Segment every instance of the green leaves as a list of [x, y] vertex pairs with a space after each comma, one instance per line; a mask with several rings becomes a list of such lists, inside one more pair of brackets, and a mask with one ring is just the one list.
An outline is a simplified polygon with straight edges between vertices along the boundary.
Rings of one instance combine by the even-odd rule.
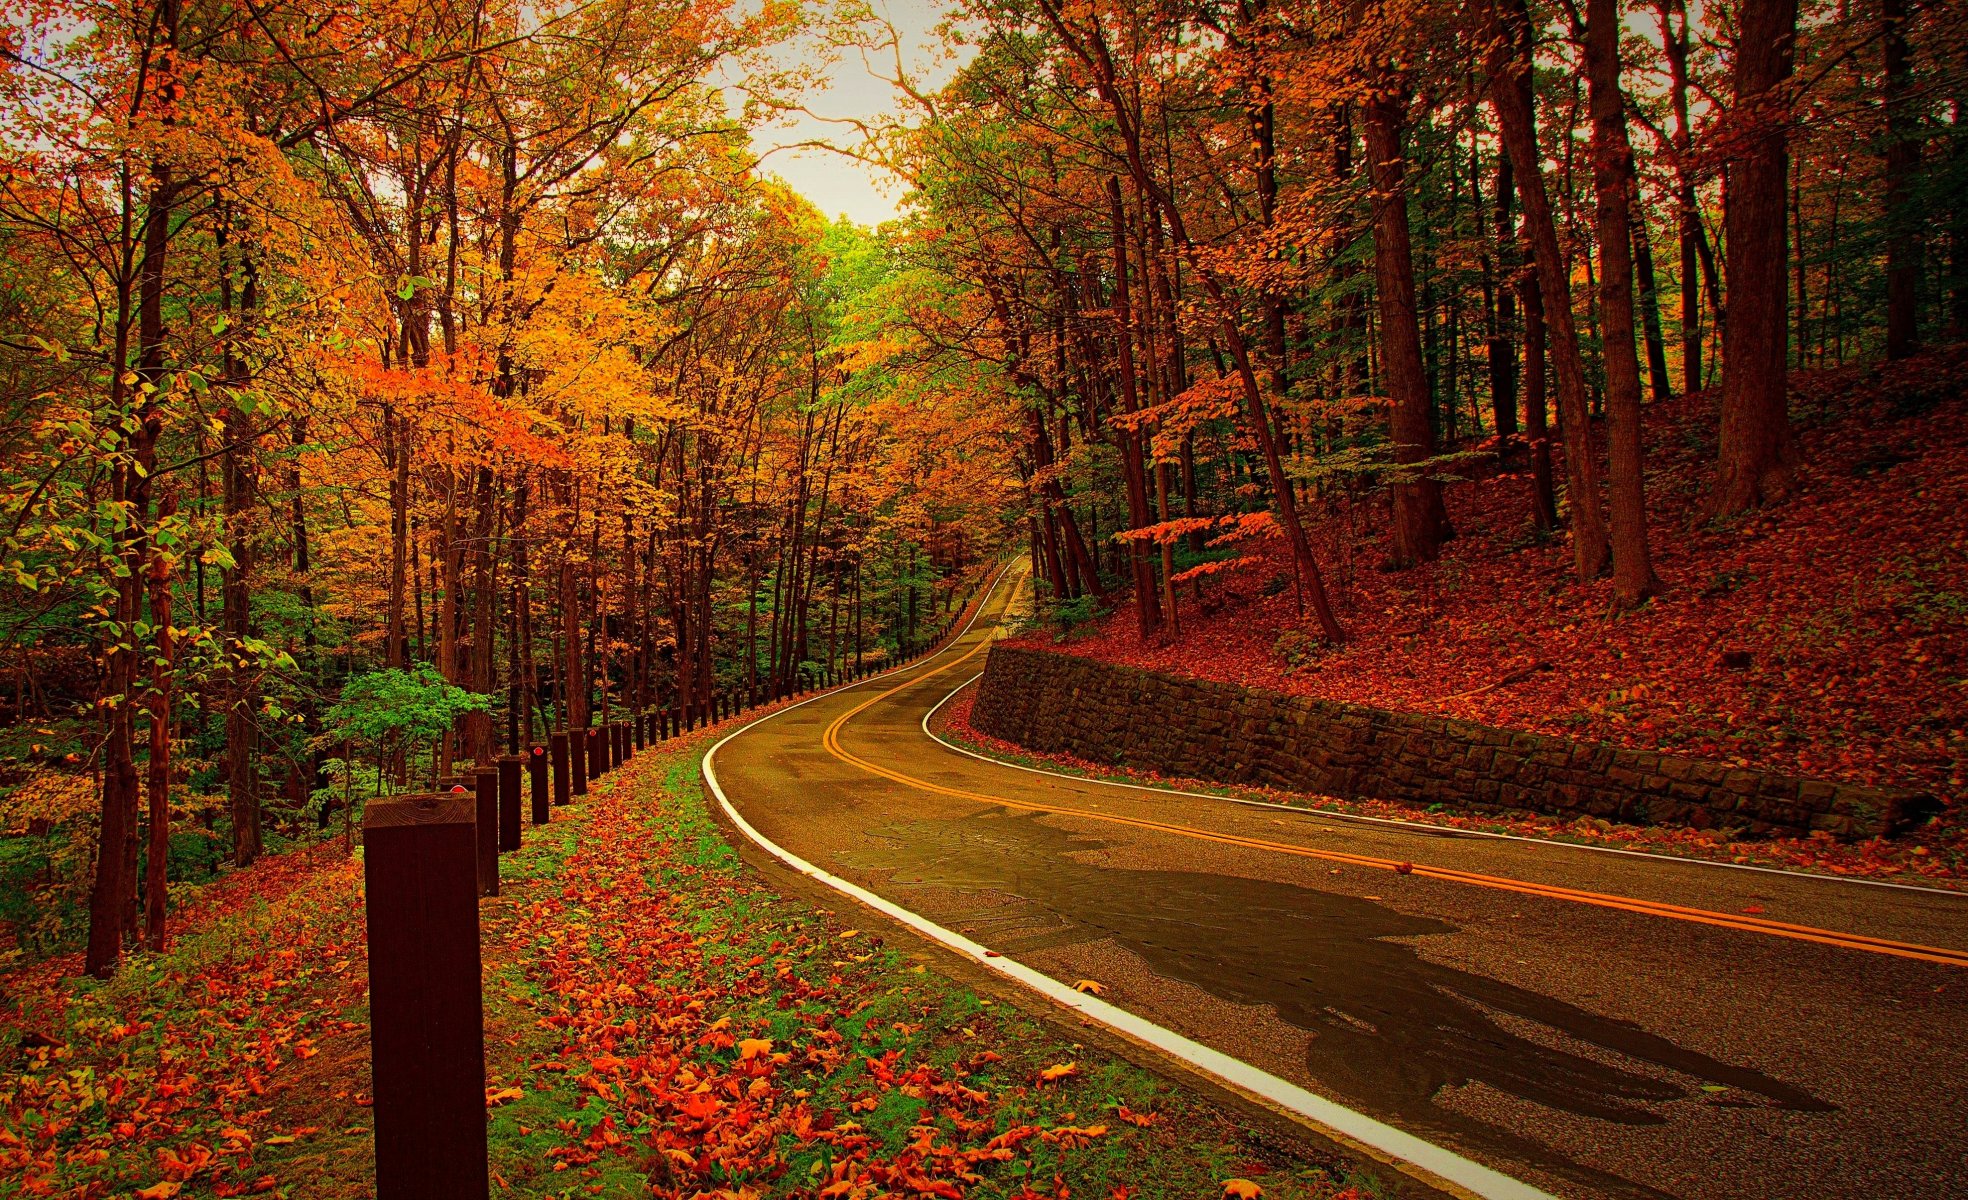
[[421, 740], [441, 735], [463, 713], [490, 711], [492, 697], [462, 689], [445, 681], [434, 666], [424, 664], [410, 670], [391, 668], [354, 677], [343, 689], [341, 700], [322, 715], [323, 731], [317, 740], [326, 747], [348, 740], [378, 741], [391, 735]]

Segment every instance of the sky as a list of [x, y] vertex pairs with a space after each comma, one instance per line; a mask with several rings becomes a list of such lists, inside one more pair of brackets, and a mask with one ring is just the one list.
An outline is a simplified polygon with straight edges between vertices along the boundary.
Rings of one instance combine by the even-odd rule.
[[[806, 106], [814, 114], [754, 130], [754, 145], [764, 156], [761, 171], [782, 177], [831, 219], [842, 215], [871, 228], [895, 217], [905, 188], [886, 172], [829, 150], [798, 146], [801, 141], [823, 139], [850, 145], [856, 137], [852, 127], [827, 118], [851, 116], [864, 119], [899, 110], [898, 97], [889, 83], [874, 72], [893, 72], [892, 61], [865, 61], [859, 54], [847, 53], [831, 69], [825, 86], [807, 97]], [[956, 67], [942, 53], [935, 28], [942, 18], [944, 0], [867, 0], [869, 7], [892, 23], [901, 38], [906, 65], [921, 86], [937, 87], [948, 81]]]

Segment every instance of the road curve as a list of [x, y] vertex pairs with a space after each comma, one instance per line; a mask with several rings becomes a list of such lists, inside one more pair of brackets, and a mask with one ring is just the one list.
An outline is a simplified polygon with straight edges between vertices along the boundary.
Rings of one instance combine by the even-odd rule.
[[[929, 738], [922, 717], [975, 672], [1024, 571], [1001, 577], [972, 627], [945, 650], [898, 671], [820, 696], [741, 728], [706, 755], [706, 772], [744, 832], [1000, 970], [1209, 1071], [1478, 1195], [1749, 1197], [1968, 1197], [1968, 1129], [1958, 1111], [1959, 1080], [1968, 1079], [1968, 897], [1584, 851], [1563, 845], [1460, 836], [1441, 829], [1372, 825], [1036, 773], [968, 756]], [[1104, 1002], [1077, 996], [1069, 985], [1084, 978], [1104, 984]]]

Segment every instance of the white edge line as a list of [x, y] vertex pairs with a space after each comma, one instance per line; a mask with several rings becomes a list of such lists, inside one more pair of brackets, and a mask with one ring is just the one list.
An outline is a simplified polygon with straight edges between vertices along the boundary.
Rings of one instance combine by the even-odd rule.
[[1388, 826], [1406, 830], [1435, 831], [1462, 837], [1485, 838], [1713, 868], [1769, 874], [1794, 879], [1910, 891], [1968, 901], [1968, 893], [1961, 890], [1729, 862], [1433, 824], [1425, 822], [1332, 811], [1216, 793], [1206, 793], [1054, 771], [993, 757], [947, 740], [928, 727], [932, 716], [964, 689], [982, 677], [981, 670], [958, 685], [926, 713], [921, 724], [925, 734], [945, 748], [991, 764], [1074, 782], [1122, 788], [1151, 794], [1172, 795], [1238, 804], [1305, 816]]
[[[1081, 993], [1024, 964], [989, 951], [984, 946], [853, 883], [826, 872], [766, 838], [742, 816], [721, 787], [713, 761], [719, 749], [747, 730], [832, 692], [823, 692], [765, 715], [732, 731], [707, 750], [700, 765], [706, 782], [725, 814], [745, 836], [789, 867], [892, 918], [991, 971], [1025, 985], [1059, 1005], [1184, 1062], [1236, 1089], [1259, 1097], [1356, 1142], [1417, 1167], [1486, 1200], [1557, 1200], [1550, 1194], [1324, 1097], [1163, 1027], [1107, 1001]], [[968, 633], [985, 606], [981, 604], [952, 642]], [[1011, 564], [991, 584], [993, 590]]]

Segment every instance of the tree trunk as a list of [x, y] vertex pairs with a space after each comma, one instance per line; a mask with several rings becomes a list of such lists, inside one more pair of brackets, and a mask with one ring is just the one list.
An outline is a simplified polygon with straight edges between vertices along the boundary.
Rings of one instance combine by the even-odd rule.
[[[1113, 305], [1116, 328], [1113, 353], [1119, 376], [1119, 393], [1123, 412], [1132, 417], [1139, 409], [1134, 357], [1126, 225], [1119, 180], [1110, 176], [1107, 183], [1114, 279]], [[1119, 446], [1122, 457], [1130, 528], [1138, 531], [1154, 522], [1149, 507], [1143, 457], [1141, 429], [1131, 423], [1119, 431]], [[1126, 542], [1129, 560], [1132, 569], [1135, 606], [1140, 636], [1146, 641], [1162, 622], [1154, 569], [1148, 557], [1148, 543], [1137, 539]]]
[[1887, 328], [1887, 358], [1896, 360], [1913, 355], [1918, 343], [1918, 295], [1923, 253], [1922, 212], [1914, 194], [1920, 167], [1919, 110], [1912, 96], [1912, 58], [1906, 34], [1910, 15], [1907, 0], [1881, 0], [1882, 41], [1887, 137], [1885, 160]]
[[1692, 134], [1688, 103], [1689, 32], [1685, 0], [1657, 0], [1656, 12], [1669, 73], [1669, 94], [1675, 122], [1672, 135], [1679, 252], [1680, 319], [1684, 361], [1683, 365], [1684, 391], [1691, 394], [1705, 387], [1701, 311], [1701, 275], [1705, 244], [1691, 162]]
[[1523, 278], [1524, 340], [1524, 392], [1526, 431], [1531, 450], [1532, 483], [1531, 490], [1531, 515], [1533, 527], [1542, 532], [1558, 528], [1547, 401], [1546, 337], [1542, 300], [1535, 273], [1529, 273]]
[[1597, 577], [1605, 568], [1609, 551], [1599, 495], [1598, 469], [1592, 443], [1586, 384], [1572, 309], [1570, 287], [1546, 187], [1532, 109], [1530, 69], [1530, 19], [1524, 0], [1496, 0], [1492, 43], [1486, 61], [1489, 96], [1498, 119], [1499, 133], [1511, 158], [1533, 251], [1543, 316], [1549, 327], [1549, 352], [1558, 378], [1558, 402], [1564, 443], [1575, 568], [1581, 581]]
[[1718, 472], [1702, 512], [1708, 518], [1726, 517], [1786, 498], [1792, 489], [1795, 448], [1787, 410], [1787, 156], [1785, 86], [1791, 74], [1797, 0], [1745, 0], [1738, 12], [1739, 25], [1733, 73], [1737, 152], [1730, 165], [1725, 205], [1726, 273], [1729, 288], [1728, 319], [1723, 331], [1722, 408]]
[[[149, 756], [147, 767], [147, 802], [149, 833], [145, 887], [145, 945], [151, 952], [161, 952], [165, 948], [170, 826], [169, 790], [171, 769], [172, 692], [175, 667], [175, 649], [172, 631], [171, 560], [161, 549], [153, 553], [148, 576], [151, 624], [156, 628], [151, 673]], [[177, 505], [168, 492], [158, 503], [159, 520], [172, 516]]]
[[1621, 84], [1620, 39], [1620, 0], [1588, 0], [1585, 48], [1592, 126], [1592, 167], [1599, 262], [1608, 427], [1611, 534], [1616, 598], [1624, 605], [1634, 605], [1658, 590], [1648, 543], [1643, 477], [1640, 377], [1637, 357], [1631, 246], [1635, 237], [1629, 204], [1636, 190], [1632, 153], [1627, 137], [1627, 113]]
[[1673, 392], [1666, 356], [1651, 235], [1643, 206], [1639, 203], [1637, 180], [1633, 197], [1632, 242], [1642, 332], [1646, 350], [1651, 398], [1658, 401], [1669, 398]]
[[1508, 155], [1503, 153], [1497, 160], [1494, 236], [1497, 281], [1493, 303], [1491, 324], [1486, 331], [1486, 349], [1494, 427], [1500, 440], [1514, 436], [1519, 430], [1516, 364], [1510, 346], [1512, 332], [1517, 323], [1516, 294], [1510, 282], [1517, 269], [1517, 236], [1513, 205], [1515, 185]]
[[1362, 124], [1372, 186], [1376, 291], [1379, 305], [1381, 358], [1392, 409], [1391, 422], [1394, 460], [1405, 476], [1393, 485], [1394, 505], [1390, 565], [1403, 568], [1436, 559], [1447, 525], [1440, 485], [1421, 464], [1435, 457], [1436, 450], [1415, 300], [1415, 281], [1407, 201], [1403, 142], [1407, 96], [1378, 91], [1363, 104]]

